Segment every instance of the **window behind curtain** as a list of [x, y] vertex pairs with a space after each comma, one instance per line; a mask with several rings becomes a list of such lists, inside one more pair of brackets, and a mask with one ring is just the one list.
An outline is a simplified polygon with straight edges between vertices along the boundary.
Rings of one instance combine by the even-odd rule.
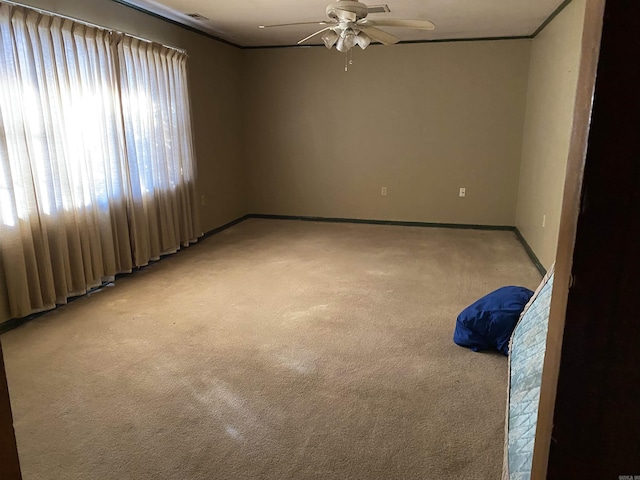
[[195, 171], [186, 76], [186, 55], [180, 51], [68, 20], [0, 2], [0, 321], [63, 304], [68, 296], [82, 293], [121, 272], [131, 270], [191, 242], [199, 235], [196, 211]]

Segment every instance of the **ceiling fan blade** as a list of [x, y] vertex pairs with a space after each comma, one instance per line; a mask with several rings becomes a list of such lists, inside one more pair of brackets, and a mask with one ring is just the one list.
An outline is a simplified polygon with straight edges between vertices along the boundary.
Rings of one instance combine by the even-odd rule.
[[356, 22], [357, 18], [357, 17], [356, 13], [352, 12], [352, 11], [341, 8], [339, 6], [334, 8], [336, 12], [340, 12], [338, 16], [342, 21], [355, 22]]
[[333, 27], [334, 26], [329, 26], [312, 34], [297, 42], [298, 44], [299, 45], [323, 33], [328, 30], [332, 29]]
[[259, 29], [278, 27], [296, 26], [301, 25], [327, 25], [333, 22], [321, 21], [314, 21], [312, 22], [303, 22], [289, 23], [281, 24], [263, 25], [259, 25]]
[[366, 19], [358, 23], [358, 25], [389, 27], [403, 27], [424, 30], [434, 30], [435, 26], [433, 23], [427, 20], [413, 20], [391, 19]]
[[359, 30], [363, 31], [365, 33], [372, 39], [385, 45], [396, 44], [399, 40], [397, 37], [377, 28], [369, 26], [363, 25], [358, 25]]

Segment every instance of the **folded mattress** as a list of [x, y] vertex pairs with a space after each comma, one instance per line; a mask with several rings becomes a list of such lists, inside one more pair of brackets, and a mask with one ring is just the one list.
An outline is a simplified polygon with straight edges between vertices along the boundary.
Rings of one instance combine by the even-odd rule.
[[503, 465], [503, 480], [525, 480], [531, 478], [534, 442], [536, 430], [543, 364], [546, 347], [550, 305], [553, 282], [553, 267], [547, 274], [523, 311], [511, 337], [509, 364], [509, 385], [505, 431], [505, 457]]

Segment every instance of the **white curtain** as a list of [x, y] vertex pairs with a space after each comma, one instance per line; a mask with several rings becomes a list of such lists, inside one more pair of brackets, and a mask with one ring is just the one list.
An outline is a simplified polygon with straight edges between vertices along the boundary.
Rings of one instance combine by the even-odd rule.
[[46, 309], [65, 302], [68, 296], [80, 294], [110, 278], [188, 244], [199, 235], [195, 196], [195, 163], [191, 138], [189, 105], [186, 81], [186, 55], [182, 52], [24, 8], [0, 3], [0, 321]]
[[130, 186], [132, 241], [136, 263], [141, 264], [162, 254], [171, 252], [194, 237], [193, 225], [195, 221], [196, 203], [194, 174], [195, 170], [186, 79], [186, 56], [177, 51], [124, 35], [118, 42], [124, 123], [129, 170], [131, 177]]

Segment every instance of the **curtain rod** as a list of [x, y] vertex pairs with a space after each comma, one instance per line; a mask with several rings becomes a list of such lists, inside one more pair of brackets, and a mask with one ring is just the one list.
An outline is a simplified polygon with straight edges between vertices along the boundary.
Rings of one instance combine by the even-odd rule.
[[[58, 17], [80, 23], [87, 26], [107, 31], [126, 35], [135, 39], [149, 43], [159, 43], [130, 33], [115, 29], [96, 24], [83, 20], [55, 12], [24, 4], [9, 0], [0, 0], [0, 3], [4, 3], [29, 9], [45, 15]], [[187, 52], [183, 49], [169, 45], [161, 44], [164, 47], [186, 54]]]

